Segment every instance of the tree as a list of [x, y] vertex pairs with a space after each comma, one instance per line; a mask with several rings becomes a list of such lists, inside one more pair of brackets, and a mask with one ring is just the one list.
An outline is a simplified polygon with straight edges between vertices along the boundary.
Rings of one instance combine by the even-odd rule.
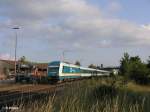
[[18, 60], [23, 64], [29, 63], [28, 62], [25, 56], [23, 56]]
[[150, 73], [148, 68], [146, 64], [142, 62], [139, 56], [131, 57], [130, 57], [128, 53], [125, 53], [123, 57], [120, 62], [121, 62], [120, 69], [121, 74], [127, 78], [134, 80], [137, 82], [141, 84], [148, 83], [148, 79], [149, 79], [148, 77], [149, 73]]
[[139, 56], [134, 56], [136, 57], [130, 57], [130, 63], [134, 62], [138, 63], [142, 63], [142, 62]]
[[148, 83], [149, 78], [148, 77], [149, 73], [149, 69], [147, 68], [146, 64], [138, 62], [133, 62], [132, 64], [132, 68], [130, 72], [130, 79], [132, 79], [141, 84], [145, 84]]
[[124, 55], [120, 62], [121, 65], [120, 68], [121, 75], [124, 75], [125, 76], [129, 74], [130, 66], [129, 62], [130, 64], [130, 57], [128, 53], [124, 53]]
[[93, 64], [91, 64], [87, 67], [90, 68], [96, 69], [98, 67]]
[[78, 60], [77, 62], [76, 60], [75, 65], [81, 66], [81, 64]]
[[21, 62], [25, 62], [26, 61], [26, 57], [24, 56], [23, 55], [20, 59]]
[[147, 61], [147, 66], [150, 70], [150, 55], [149, 58]]

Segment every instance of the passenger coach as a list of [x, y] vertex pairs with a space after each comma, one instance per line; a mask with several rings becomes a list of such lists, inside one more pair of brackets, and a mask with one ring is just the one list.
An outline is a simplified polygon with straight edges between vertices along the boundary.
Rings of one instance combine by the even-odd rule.
[[47, 72], [48, 76], [48, 79], [51, 80], [60, 81], [58, 80], [62, 81], [60, 80], [72, 79], [84, 77], [100, 76], [109, 76], [110, 73], [108, 71], [100, 70], [96, 69], [88, 68], [83, 67], [72, 64], [67, 63], [59, 61], [55, 61], [48, 64], [48, 72], [47, 70], [48, 74]]

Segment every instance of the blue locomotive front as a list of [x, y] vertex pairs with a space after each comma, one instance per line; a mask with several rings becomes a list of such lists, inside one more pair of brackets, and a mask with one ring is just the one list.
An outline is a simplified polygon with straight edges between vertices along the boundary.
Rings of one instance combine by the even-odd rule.
[[48, 64], [48, 72], [47, 70], [48, 74], [47, 72], [48, 76], [48, 79], [51, 81], [58, 81], [59, 79], [59, 73], [60, 65], [60, 61], [55, 61]]
[[58, 61], [55, 61], [48, 64], [48, 77], [51, 81], [55, 81], [53, 80], [57, 81], [60, 80], [58, 81], [64, 80], [78, 78], [81, 76], [80, 69], [80, 67], [76, 65], [71, 64]]

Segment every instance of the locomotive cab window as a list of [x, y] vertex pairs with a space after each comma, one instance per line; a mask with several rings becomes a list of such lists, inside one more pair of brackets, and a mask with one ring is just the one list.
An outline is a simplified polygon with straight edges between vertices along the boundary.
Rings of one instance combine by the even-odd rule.
[[59, 71], [59, 67], [49, 67], [49, 72], [58, 72]]

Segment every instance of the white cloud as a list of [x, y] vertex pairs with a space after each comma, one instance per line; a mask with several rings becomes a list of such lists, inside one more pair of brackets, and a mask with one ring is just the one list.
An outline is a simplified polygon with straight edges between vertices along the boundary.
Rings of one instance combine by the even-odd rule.
[[148, 30], [150, 30], [150, 24], [146, 24], [148, 25], [142, 25], [142, 27]]
[[[87, 21], [81, 20], [71, 21], [68, 26], [70, 27], [68, 28], [73, 30], [71, 31], [74, 31], [76, 36], [81, 35], [80, 37], [82, 37], [81, 42], [83, 38], [83, 42], [88, 41], [86, 42], [92, 43], [103, 42], [103, 40], [108, 40], [111, 45], [109, 46], [120, 46], [145, 45], [150, 45], [150, 32], [139, 26], [126, 21], [122, 21], [118, 19], [112, 20], [114, 19], [98, 19], [94, 20], [95, 19]], [[73, 23], [75, 24], [70, 24]]]
[[96, 17], [100, 15], [100, 13], [99, 9], [90, 5], [85, 1], [87, 0], [37, 0], [15, 0], [12, 1], [8, 0], [1, 0], [0, 3], [0, 5], [1, 9], [0, 14], [12, 20], [13, 18], [13, 21], [12, 22], [16, 24], [30, 24], [42, 21], [46, 21], [50, 19], [59, 19], [71, 17], [81, 17], [81, 16], [85, 18], [90, 16], [92, 17], [96, 16]]
[[[114, 19], [103, 17], [102, 13], [103, 11], [96, 7], [90, 4], [85, 0], [28, 0], [0, 0], [0, 13], [2, 17], [6, 18], [6, 26], [10, 26], [17, 25], [21, 26], [22, 28], [20, 32], [21, 36], [25, 38], [27, 37], [34, 38], [32, 37], [46, 39], [50, 42], [52, 42], [50, 45], [55, 48], [57, 43], [61, 43], [61, 45], [56, 47], [66, 48], [70, 47], [75, 48], [80, 48], [95, 47], [121, 46], [150, 45], [150, 32], [145, 28], [141, 28], [140, 26], [127, 21], [118, 19]], [[121, 9], [121, 5], [116, 2], [111, 2], [110, 7], [109, 7], [111, 11], [117, 11]]]

